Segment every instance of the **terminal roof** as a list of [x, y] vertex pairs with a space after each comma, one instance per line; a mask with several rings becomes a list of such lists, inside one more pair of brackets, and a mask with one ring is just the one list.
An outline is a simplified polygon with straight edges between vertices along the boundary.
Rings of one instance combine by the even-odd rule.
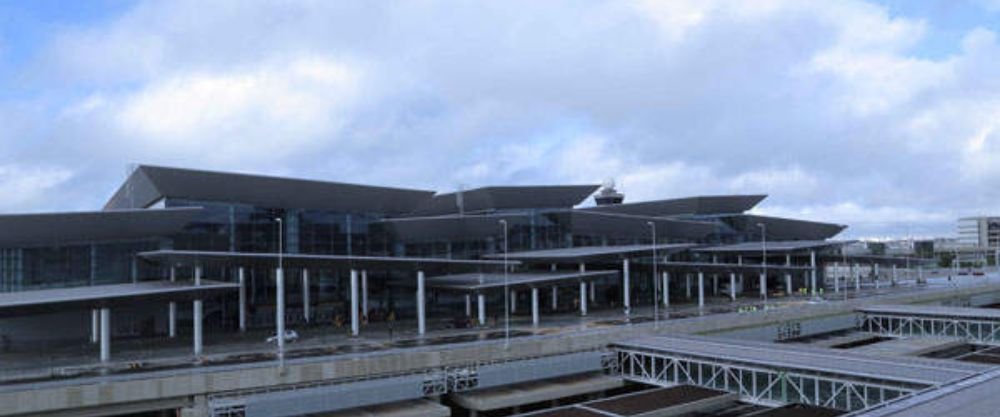
[[16, 316], [78, 309], [95, 308], [144, 303], [152, 301], [180, 301], [201, 298], [205, 298], [238, 289], [238, 284], [206, 280], [202, 280], [201, 285], [196, 286], [193, 282], [147, 281], [134, 283], [88, 286], [0, 293], [0, 316]]
[[556, 185], [552, 186], [494, 186], [478, 188], [454, 193], [437, 194], [424, 202], [411, 214], [417, 216], [430, 216], [452, 214], [470, 214], [488, 212], [499, 210], [552, 208], [570, 208], [580, 203], [597, 190], [598, 185]]
[[752, 208], [764, 199], [767, 195], [725, 195], [721, 196], [700, 196], [619, 204], [600, 206], [583, 209], [588, 211], [653, 216], [728, 214], [742, 213]]
[[203, 209], [197, 208], [171, 208], [164, 209], [124, 210], [0, 215], [0, 247], [25, 247], [55, 244], [61, 245], [165, 236], [179, 231]]
[[804, 240], [798, 240], [794, 241], [768, 241], [764, 244], [758, 241], [735, 244], [701, 248], [694, 250], [698, 252], [715, 253], [748, 254], [761, 254], [765, 247], [770, 254], [798, 252], [817, 250], [848, 244], [850, 241], [805, 240]]
[[994, 321], [1000, 321], [1000, 309], [980, 308], [955, 307], [935, 305], [901, 305], [877, 305], [857, 308], [856, 311], [864, 313], [913, 317], [935, 317], [950, 318], [973, 319], [982, 319]]
[[428, 286], [434, 288], [458, 290], [473, 291], [490, 289], [507, 286], [514, 287], [521, 287], [548, 284], [555, 282], [586, 280], [613, 276], [617, 276], [619, 272], [615, 270], [556, 273], [510, 273], [506, 275], [506, 284], [504, 273], [474, 273], [439, 276], [428, 278], [426, 282]]
[[[138, 253], [140, 257], [150, 260], [178, 265], [213, 264], [220, 265], [260, 265], [277, 267], [279, 257], [285, 267], [338, 267], [361, 268], [404, 266], [452, 266], [501, 268], [505, 262], [497, 260], [464, 260], [440, 258], [397, 257], [385, 256], [323, 255], [318, 254], [264, 253], [176, 250], [158, 250]], [[519, 265], [518, 261], [509, 261], [509, 265]]]
[[[651, 256], [654, 249], [653, 245], [622, 245], [620, 246], [593, 246], [514, 252], [508, 254], [506, 258], [530, 262], [571, 262], [597, 260], [619, 259], [631, 256]], [[699, 246], [695, 244], [656, 244], [655, 249], [658, 256], [679, 252]], [[504, 258], [503, 253], [484, 256], [493, 259]]]

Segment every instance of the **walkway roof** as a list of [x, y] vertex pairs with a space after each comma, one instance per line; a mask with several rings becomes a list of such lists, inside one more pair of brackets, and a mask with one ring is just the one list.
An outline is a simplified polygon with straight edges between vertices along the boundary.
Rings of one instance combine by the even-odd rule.
[[932, 390], [925, 391], [890, 402], [880, 407], [851, 415], [859, 417], [960, 417], [993, 415], [1000, 407], [1000, 398], [997, 394], [1000, 390], [1000, 370], [994, 370], [972, 378], [967, 379]]
[[75, 309], [83, 309], [145, 303], [155, 301], [181, 301], [208, 297], [239, 289], [238, 284], [206, 280], [202, 280], [201, 285], [195, 286], [192, 282], [148, 281], [133, 283], [89, 286], [12, 292], [0, 293], [0, 316], [15, 316], [53, 312]]
[[644, 338], [613, 344], [616, 349], [640, 350], [687, 357], [708, 358], [713, 360], [772, 367], [776, 369], [789, 369], [873, 379], [925, 385], [937, 385], [971, 376], [990, 368], [985, 366], [919, 358], [874, 357], [836, 350], [794, 345], [757, 342], [739, 339], [728, 339], [693, 336], [662, 336]]
[[877, 305], [857, 308], [856, 311], [864, 313], [912, 317], [930, 317], [985, 320], [996, 321], [1000, 321], [1000, 309], [983, 308], [954, 307], [935, 305], [901, 305]]
[[[232, 265], [236, 266], [243, 265], [249, 266], [260, 265], [277, 267], [279, 256], [285, 267], [312, 267], [389, 268], [396, 266], [444, 266], [489, 267], [502, 268], [505, 262], [496, 260], [461, 260], [441, 258], [335, 255], [275, 253], [226, 252], [212, 251], [159, 250], [138, 253], [140, 257], [153, 261], [163, 262], [176, 265], [213, 264]], [[519, 265], [518, 261], [509, 261], [509, 265]]]
[[693, 250], [697, 252], [714, 253], [745, 254], [760, 255], [765, 247], [769, 254], [800, 252], [815, 250], [819, 250], [851, 243], [851, 241], [804, 240], [799, 241], [768, 241], [764, 244], [758, 241], [727, 245], [700, 248]]
[[[623, 245], [619, 246], [593, 246], [514, 252], [507, 254], [507, 258], [527, 262], [574, 262], [598, 260], [602, 259], [606, 260], [621, 259], [628, 256], [652, 256], [653, 245]], [[658, 256], [684, 251], [700, 245], [694, 244], [656, 244], [655, 249]], [[484, 256], [493, 259], [503, 259], [503, 253]]]
[[521, 287], [548, 284], [569, 281], [577, 281], [616, 276], [620, 273], [616, 270], [602, 270], [598, 271], [555, 273], [510, 273], [506, 275], [506, 284], [504, 273], [474, 273], [439, 276], [428, 278], [426, 282], [427, 286], [433, 288], [472, 291], [491, 289], [507, 286], [514, 287]]
[[154, 209], [22, 214], [0, 215], [0, 247], [26, 247], [55, 244], [65, 245], [115, 240], [146, 239], [168, 235], [179, 231], [199, 213], [203, 210], [199, 208], [172, 208], [170, 209]]

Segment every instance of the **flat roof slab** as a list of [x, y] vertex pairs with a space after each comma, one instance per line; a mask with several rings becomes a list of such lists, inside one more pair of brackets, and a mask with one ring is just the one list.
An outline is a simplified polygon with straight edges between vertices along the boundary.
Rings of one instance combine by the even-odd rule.
[[860, 353], [883, 356], [918, 356], [926, 353], [964, 344], [965, 342], [958, 338], [918, 337], [911, 338], [901, 338], [888, 340], [854, 348], [849, 350], [855, 353]]
[[[652, 256], [654, 245], [620, 245], [618, 246], [593, 246], [513, 252], [507, 254], [507, 258], [524, 261], [547, 262], [574, 262], [598, 259], [619, 259], [627, 256], [642, 255]], [[679, 252], [693, 248], [699, 246], [698, 244], [658, 244], [654, 246], [658, 256], [675, 252]], [[503, 258], [503, 254], [486, 255], [485, 258], [498, 259]]]
[[720, 391], [687, 385], [674, 387], [649, 390], [586, 403], [580, 406], [618, 416], [660, 416], [679, 415], [699, 411], [718, 408], [723, 405], [738, 401], [738, 395]]
[[485, 411], [518, 406], [610, 390], [624, 386], [624, 382], [621, 378], [608, 376], [600, 374], [591, 374], [513, 385], [500, 388], [495, 388], [451, 394], [451, 398], [458, 404], [465, 408], [480, 411]]
[[893, 304], [889, 305], [877, 305], [858, 308], [856, 311], [862, 313], [905, 316], [912, 317], [934, 317], [1000, 321], [1000, 309], [960, 307], [955, 307], [935, 305], [920, 305]]
[[452, 411], [447, 407], [429, 400], [413, 400], [381, 405], [365, 407], [330, 413], [326, 413], [314, 414], [315, 417], [450, 417]]
[[507, 286], [515, 286], [519, 287], [540, 285], [566, 281], [583, 281], [601, 278], [618, 276], [620, 271], [614, 270], [597, 270], [599, 271], [552, 273], [510, 273], [506, 274], [500, 273], [473, 273], [438, 276], [427, 278], [426, 285], [431, 288], [471, 291], [483, 290]]
[[239, 284], [206, 280], [202, 280], [201, 284], [196, 286], [193, 282], [148, 281], [124, 284], [101, 285], [0, 293], [0, 316], [17, 316], [78, 309], [108, 307], [156, 301], [177, 301], [207, 297], [238, 290]]

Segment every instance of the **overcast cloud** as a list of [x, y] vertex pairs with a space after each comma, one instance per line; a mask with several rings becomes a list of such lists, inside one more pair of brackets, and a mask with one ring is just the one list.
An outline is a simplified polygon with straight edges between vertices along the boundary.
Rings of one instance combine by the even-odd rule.
[[0, 161], [0, 212], [96, 209], [102, 205], [134, 162], [441, 190], [497, 184], [597, 183], [615, 177], [630, 201], [704, 194], [769, 193], [757, 212], [849, 224], [845, 237], [953, 235], [957, 216], [1000, 212], [1000, 45], [996, 1], [955, 3], [978, 20], [940, 19], [863, 1], [508, 1], [499, 2], [201, 1], [137, 2], [82, 19], [43, 24], [44, 34], [23, 37], [21, 30], [0, 30]]

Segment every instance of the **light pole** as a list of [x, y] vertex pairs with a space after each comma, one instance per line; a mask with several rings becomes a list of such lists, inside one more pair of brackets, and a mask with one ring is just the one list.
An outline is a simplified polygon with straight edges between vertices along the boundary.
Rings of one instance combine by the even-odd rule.
[[502, 227], [504, 240], [503, 248], [504, 250], [503, 264], [504, 272], [504, 303], [505, 325], [505, 338], [504, 347], [505, 349], [509, 348], [510, 323], [510, 303], [509, 296], [508, 267], [508, 223], [504, 218], [498, 221]]
[[280, 369], [284, 370], [284, 348], [285, 342], [284, 338], [285, 326], [284, 320], [285, 316], [284, 281], [283, 260], [282, 256], [283, 250], [283, 223], [281, 217], [275, 217], [278, 228], [278, 269], [276, 275], [276, 333], [279, 364]]
[[760, 283], [761, 287], [761, 294], [766, 308], [767, 296], [767, 290], [766, 286], [767, 274], [767, 260], [766, 237], [766, 224], [762, 223], [757, 223], [757, 226], [761, 229], [762, 251], [762, 278]]
[[656, 232], [656, 224], [652, 221], [648, 221], [647, 224], [651, 229], [652, 239], [651, 247], [652, 255], [652, 276], [654, 293], [653, 295], [654, 317], [654, 328], [658, 328], [659, 315], [658, 310], [659, 298], [657, 269]]

